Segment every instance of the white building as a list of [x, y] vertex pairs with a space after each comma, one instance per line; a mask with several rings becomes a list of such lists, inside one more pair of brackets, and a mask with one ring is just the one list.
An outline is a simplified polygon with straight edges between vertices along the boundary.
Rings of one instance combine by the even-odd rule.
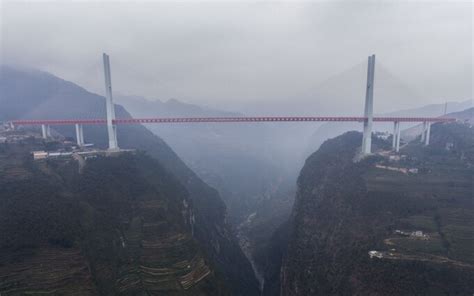
[[35, 160], [46, 159], [48, 157], [48, 153], [44, 151], [34, 151], [32, 152], [33, 156], [34, 161]]
[[427, 239], [428, 237], [428, 235], [423, 233], [423, 231], [419, 230], [415, 231], [414, 230], [411, 234], [411, 237], [419, 238], [423, 238]]
[[371, 259], [375, 257], [380, 259], [383, 258], [383, 254], [381, 252], [373, 250], [372, 250], [368, 252], [369, 256]]

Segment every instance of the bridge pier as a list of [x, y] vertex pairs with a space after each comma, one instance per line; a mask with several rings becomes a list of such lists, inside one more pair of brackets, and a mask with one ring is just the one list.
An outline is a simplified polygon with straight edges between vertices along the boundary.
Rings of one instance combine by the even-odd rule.
[[77, 145], [80, 147], [84, 146], [85, 142], [84, 143], [83, 126], [82, 124], [75, 124], [76, 133], [76, 137]]
[[425, 144], [423, 145], [429, 145], [430, 138], [430, 134], [431, 124], [430, 122], [424, 121], [423, 123], [421, 137], [421, 142]]
[[394, 124], [394, 128], [392, 136], [392, 149], [394, 150], [396, 145], [397, 131], [397, 123], [395, 120]]
[[425, 134], [424, 139], [424, 143], [426, 146], [429, 145], [430, 139], [430, 134], [431, 124], [430, 122], [426, 122], [426, 128], [424, 132]]
[[421, 137], [420, 141], [423, 143], [425, 140], [425, 134], [426, 126], [426, 122], [423, 122], [422, 125]]
[[373, 114], [373, 100], [374, 78], [375, 56], [374, 55], [368, 57], [367, 85], [366, 90], [366, 95], [364, 116], [366, 119], [364, 120], [363, 135], [361, 151], [362, 155], [366, 155], [371, 153], [371, 138], [372, 134]]
[[41, 126], [42, 134], [42, 138], [45, 139], [47, 138], [46, 129], [46, 125], [42, 124]]
[[43, 139], [47, 139], [51, 137], [51, 130], [49, 125], [42, 124], [41, 126], [42, 130], [42, 135]]
[[392, 149], [397, 152], [399, 152], [400, 144], [400, 123], [399, 121], [395, 121], [394, 124], [394, 129], [392, 143]]

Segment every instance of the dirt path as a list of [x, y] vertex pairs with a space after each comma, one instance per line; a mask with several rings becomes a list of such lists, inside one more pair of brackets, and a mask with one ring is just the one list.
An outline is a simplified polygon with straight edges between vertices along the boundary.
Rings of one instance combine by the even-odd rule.
[[437, 263], [442, 264], [449, 264], [454, 265], [460, 267], [474, 269], [474, 265], [465, 262], [453, 260], [443, 256], [440, 256], [423, 253], [411, 254], [407, 254], [396, 252], [382, 252], [383, 256], [383, 259], [400, 260], [413, 260], [420, 261]]

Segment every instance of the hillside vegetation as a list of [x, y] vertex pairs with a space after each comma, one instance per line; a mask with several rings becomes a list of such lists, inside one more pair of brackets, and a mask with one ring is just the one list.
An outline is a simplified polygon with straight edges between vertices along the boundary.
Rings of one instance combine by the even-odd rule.
[[[470, 295], [474, 289], [474, 263], [473, 259], [474, 233], [473, 177], [474, 173], [474, 131], [471, 126], [462, 124], [435, 124], [432, 128], [431, 146], [426, 147], [417, 142], [411, 143], [401, 151], [402, 158], [398, 161], [390, 161], [380, 155], [371, 156], [360, 162], [353, 162], [362, 138], [359, 133], [351, 132], [325, 142], [320, 149], [308, 158], [298, 180], [298, 191], [290, 223], [290, 232], [287, 238], [287, 252], [279, 255], [284, 257], [280, 274], [282, 295]], [[386, 165], [397, 168], [417, 168], [418, 172], [408, 173], [385, 169]], [[378, 251], [382, 258], [370, 258], [368, 251]], [[415, 231], [420, 231], [425, 235], [418, 237], [411, 235]]]
[[[210, 258], [215, 266], [223, 276], [235, 295], [259, 295], [258, 284], [250, 264], [240, 248], [237, 240], [227, 220], [226, 206], [216, 190], [208, 185], [191, 170], [163, 140], [141, 125], [120, 125], [117, 130], [119, 146], [126, 149], [138, 149], [146, 152], [154, 159], [170, 174], [174, 175], [181, 185], [185, 187], [189, 195], [189, 199], [194, 205], [194, 236]], [[94, 94], [71, 82], [66, 81], [47, 73], [35, 70], [13, 68], [8, 66], [0, 66], [0, 120], [23, 119], [66, 119], [89, 118], [105, 118], [105, 97]], [[105, 126], [95, 125], [86, 125], [84, 129], [85, 142], [94, 143], [97, 148], [107, 148], [107, 134]], [[75, 138], [74, 126], [53, 126], [54, 132], [58, 132], [64, 136]], [[116, 105], [116, 113], [118, 118], [129, 118], [130, 114], [121, 105]]]
[[53, 160], [33, 162], [27, 152], [34, 146], [41, 147], [41, 143], [33, 143], [18, 145], [1, 145], [0, 188], [0, 294], [11, 295], [39, 294], [70, 295], [231, 295], [226, 284], [194, 237], [194, 207], [186, 189], [156, 161], [142, 153], [126, 154], [116, 157], [100, 157], [88, 160], [85, 169], [79, 175], [76, 161], [70, 160]]

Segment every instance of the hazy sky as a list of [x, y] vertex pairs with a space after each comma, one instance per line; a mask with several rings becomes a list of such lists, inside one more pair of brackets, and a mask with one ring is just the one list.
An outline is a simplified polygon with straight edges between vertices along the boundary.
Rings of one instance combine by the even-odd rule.
[[[473, 73], [473, 4], [469, 1], [331, 1], [293, 2], [248, 1], [200, 2], [122, 2], [61, 1], [15, 2], [1, 0], [1, 57], [3, 63], [34, 67], [75, 82], [95, 92], [103, 94], [102, 52], [108, 52], [111, 58], [113, 88], [115, 92], [147, 96], [165, 100], [172, 97], [195, 103], [218, 106], [250, 104], [293, 100], [300, 95], [313, 95], [314, 88], [329, 78], [355, 66], [364, 67], [368, 54], [377, 53], [377, 63], [420, 95], [416, 100], [406, 97], [400, 98], [400, 109], [428, 103], [438, 103], [444, 100], [464, 100], [472, 98]], [[395, 106], [393, 101], [378, 104], [379, 111], [391, 111]], [[335, 99], [321, 102], [330, 111], [340, 104]], [[363, 103], [363, 95], [357, 93], [352, 100]], [[363, 71], [359, 76], [362, 85], [365, 79]], [[335, 82], [335, 88], [344, 86]]]

